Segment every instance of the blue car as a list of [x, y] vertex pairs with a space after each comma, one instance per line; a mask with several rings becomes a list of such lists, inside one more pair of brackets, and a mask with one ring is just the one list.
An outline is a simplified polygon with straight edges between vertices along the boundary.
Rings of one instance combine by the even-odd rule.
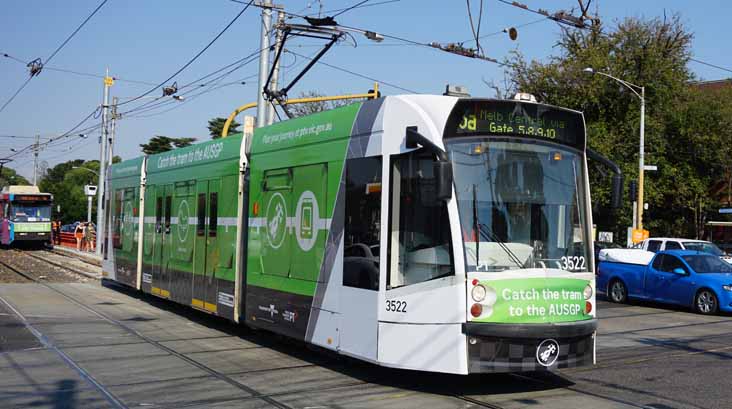
[[688, 306], [702, 314], [713, 314], [719, 311], [732, 312], [732, 266], [718, 257], [707, 253], [687, 250], [671, 250], [657, 253], [648, 265], [644, 265], [606, 261], [600, 261], [597, 280], [597, 292], [605, 292], [611, 301], [621, 303], [631, 298]]

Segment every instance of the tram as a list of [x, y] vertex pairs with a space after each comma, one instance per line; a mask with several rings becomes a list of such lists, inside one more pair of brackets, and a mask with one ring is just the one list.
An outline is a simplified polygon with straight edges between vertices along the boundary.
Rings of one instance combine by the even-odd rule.
[[502, 100], [420, 95], [402, 95], [374, 99], [256, 129], [249, 139], [241, 134], [112, 165], [106, 209], [109, 228], [103, 266], [105, 278], [243, 324], [295, 338], [353, 357], [388, 367], [459, 374], [555, 369], [595, 363], [596, 299], [585, 127], [583, 113], [520, 99]]
[[51, 209], [53, 197], [50, 193], [41, 193], [37, 186], [6, 186], [0, 192], [0, 244], [8, 246], [12, 243], [29, 242], [41, 243], [50, 245], [52, 240], [51, 227]]

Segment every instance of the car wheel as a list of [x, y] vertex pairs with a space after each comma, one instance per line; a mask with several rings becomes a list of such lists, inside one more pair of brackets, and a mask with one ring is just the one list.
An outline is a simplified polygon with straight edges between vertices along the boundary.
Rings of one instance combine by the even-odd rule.
[[618, 303], [625, 303], [627, 300], [627, 289], [625, 285], [621, 280], [615, 280], [610, 284], [610, 288], [609, 292], [611, 301]]
[[703, 289], [697, 293], [695, 299], [694, 306], [697, 312], [707, 315], [716, 313], [718, 309], [718, 301], [716, 295], [712, 291], [707, 289]]

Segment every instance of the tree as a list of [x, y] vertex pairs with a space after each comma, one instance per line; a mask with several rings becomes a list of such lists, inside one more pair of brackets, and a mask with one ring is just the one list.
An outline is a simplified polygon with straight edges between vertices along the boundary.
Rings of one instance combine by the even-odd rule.
[[[54, 196], [53, 217], [61, 219], [63, 223], [69, 223], [86, 220], [87, 212], [87, 200], [83, 190], [83, 185], [98, 185], [99, 160], [87, 161], [77, 159], [58, 164], [49, 169], [45, 176], [39, 181], [39, 189], [44, 192], [52, 193]], [[92, 221], [96, 216], [96, 199], [92, 203]], [[59, 206], [61, 211], [57, 212]]]
[[[332, 101], [323, 101], [288, 105], [288, 108], [294, 117], [300, 117], [336, 108], [348, 105], [353, 103], [353, 100], [336, 100]], [[301, 92], [297, 98], [309, 98], [322, 97], [323, 95], [313, 90], [306, 92]]]
[[152, 137], [147, 144], [140, 144], [143, 153], [149, 155], [169, 151], [175, 148], [179, 148], [188, 146], [195, 142], [197, 138], [173, 138], [157, 135]]
[[3, 166], [0, 172], [0, 188], [10, 185], [30, 185], [30, 182], [24, 177], [18, 174], [14, 169]]
[[[212, 139], [217, 139], [221, 137], [223, 131], [224, 125], [227, 119], [225, 118], [217, 117], [208, 121], [208, 129]], [[233, 120], [229, 128], [228, 134], [231, 134], [241, 132], [238, 128], [242, 125], [234, 120]]]
[[122, 158], [120, 156], [116, 155], [112, 157], [112, 164], [114, 164], [122, 162]]
[[[715, 157], [712, 151], [720, 145], [709, 143], [722, 136], [712, 136], [717, 127], [692, 118], [719, 118], [721, 108], [708, 103], [714, 98], [705, 99], [693, 93], [689, 84], [694, 78], [687, 65], [690, 55], [693, 36], [684, 27], [678, 14], [669, 18], [644, 20], [636, 18], [628, 18], [619, 22], [615, 28], [607, 29], [596, 23], [589, 31], [564, 29], [557, 43], [559, 54], [551, 57], [547, 63], [527, 62], [518, 52], [506, 60], [513, 90], [532, 93], [542, 102], [584, 111], [587, 126], [588, 146], [621, 165], [627, 182], [638, 177], [639, 99], [631, 92], [612, 80], [599, 75], [589, 77], [582, 71], [587, 66], [633, 83], [646, 87], [645, 163], [658, 165], [658, 172], [646, 172], [644, 200], [649, 203], [649, 210], [644, 213], [644, 226], [655, 235], [698, 236], [700, 218], [696, 216], [709, 208], [708, 193], [710, 177], [719, 167], [721, 152]], [[608, 210], [610, 183], [597, 172], [591, 172], [594, 221], [600, 230], [612, 229], [618, 237], [625, 237], [625, 230], [632, 222], [631, 199], [626, 200], [624, 208], [614, 214]], [[709, 148], [709, 152], [698, 152], [700, 144]], [[702, 161], [697, 154], [703, 154], [709, 161]]]

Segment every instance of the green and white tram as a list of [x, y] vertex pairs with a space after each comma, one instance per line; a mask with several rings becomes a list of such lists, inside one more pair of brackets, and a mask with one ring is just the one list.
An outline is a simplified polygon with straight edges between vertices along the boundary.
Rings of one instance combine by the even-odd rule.
[[462, 99], [447, 96], [403, 95], [371, 100], [257, 129], [251, 138], [238, 135], [113, 165], [107, 207], [110, 229], [104, 267], [105, 276], [128, 286], [242, 323], [299, 339], [353, 357], [389, 367], [460, 374], [549, 369], [593, 364], [595, 356], [596, 303], [585, 129], [582, 113], [523, 100]]

